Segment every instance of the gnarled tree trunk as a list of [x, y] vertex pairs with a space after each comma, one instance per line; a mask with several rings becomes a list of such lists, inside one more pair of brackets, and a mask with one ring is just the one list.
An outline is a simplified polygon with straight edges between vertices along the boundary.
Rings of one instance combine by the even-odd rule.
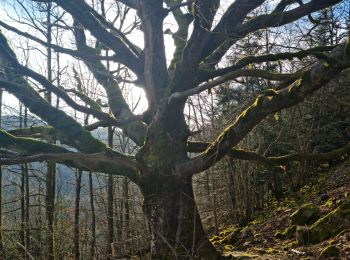
[[160, 181], [155, 180], [154, 190], [148, 190], [145, 195], [143, 209], [148, 218], [151, 232], [151, 252], [155, 259], [190, 259], [199, 257], [205, 257], [205, 259], [215, 259], [217, 255], [214, 248], [210, 243], [204, 232], [198, 212], [195, 203], [193, 194], [191, 178], [182, 181], [174, 177], [168, 176]]
[[147, 135], [145, 145], [138, 154], [139, 160], [146, 166], [142, 172], [143, 180], [141, 187], [144, 197], [143, 209], [148, 219], [151, 232], [151, 252], [155, 259], [181, 259], [196, 258], [200, 256], [206, 259], [216, 259], [216, 253], [214, 248], [209, 241], [204, 232], [196, 206], [192, 186], [192, 175], [186, 175], [175, 168], [177, 163], [188, 159], [187, 154], [187, 140], [189, 132], [184, 120], [182, 112], [183, 108], [183, 104], [180, 105], [158, 110], [154, 120], [151, 125]]

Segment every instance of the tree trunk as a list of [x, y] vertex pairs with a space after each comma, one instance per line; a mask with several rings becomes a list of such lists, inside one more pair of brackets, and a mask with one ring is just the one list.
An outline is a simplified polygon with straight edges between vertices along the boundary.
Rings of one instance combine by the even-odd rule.
[[54, 214], [55, 192], [55, 188], [56, 180], [55, 182], [56, 174], [56, 164], [51, 162], [50, 161], [47, 165], [47, 169], [46, 190], [46, 229], [47, 239], [47, 258], [48, 260], [52, 260], [55, 258], [54, 255], [54, 222], [53, 224], [54, 218]]
[[25, 259], [26, 252], [25, 241], [25, 169], [24, 165], [21, 165], [21, 176], [20, 195], [20, 200], [21, 218], [20, 237], [20, 248], [19, 248], [23, 259]]
[[77, 170], [76, 188], [75, 201], [74, 223], [74, 254], [75, 260], [79, 260], [80, 258], [80, 247], [79, 249], [80, 243], [80, 231], [79, 227], [80, 205], [81, 182], [82, 176], [82, 172], [81, 170]]
[[[0, 164], [0, 259], [5, 257], [4, 246], [3, 242], [3, 238], [2, 233], [3, 235], [2, 228], [2, 167]], [[0, 87], [0, 129], [2, 125], [2, 99], [3, 91]]]
[[[130, 234], [130, 216], [129, 197], [129, 185], [128, 187], [129, 182], [127, 178], [125, 177], [124, 176], [122, 180], [123, 184], [123, 201], [124, 207], [123, 205], [124, 213], [124, 219], [123, 217], [124, 223], [119, 227], [123, 227], [123, 233], [124, 231], [123, 238], [127, 241], [123, 244], [125, 244], [125, 248], [128, 249], [131, 247], [131, 243], [129, 242], [131, 237]], [[125, 250], [124, 250], [125, 252], [127, 251]]]
[[[114, 214], [113, 216], [114, 210], [113, 211], [114, 207], [113, 208], [114, 202], [114, 180], [113, 175], [109, 175], [107, 181], [107, 221], [108, 225], [107, 236], [107, 258], [109, 259], [113, 259], [112, 255], [114, 252], [113, 247], [114, 249]], [[108, 130], [108, 143], [109, 147], [113, 147], [113, 131], [111, 127], [109, 127]]]
[[93, 173], [89, 172], [89, 190], [91, 217], [91, 232], [90, 251], [90, 258], [88, 259], [95, 259], [95, 255], [96, 237], [96, 218], [95, 214], [94, 197], [94, 192], [93, 183], [92, 174]]
[[24, 175], [25, 195], [25, 247], [26, 251], [25, 258], [27, 260], [29, 259], [30, 247], [30, 202], [29, 183], [29, 174], [28, 165], [26, 162], [24, 165], [24, 171], [25, 177]]
[[217, 255], [213, 247], [206, 236], [203, 229], [195, 203], [193, 194], [191, 178], [185, 182], [176, 181], [172, 178], [168, 178], [168, 181], [156, 184], [157, 189], [146, 193], [144, 197], [144, 202], [143, 209], [148, 219], [151, 232], [151, 250], [152, 256], [156, 259], [190, 259], [200, 257], [204, 257], [204, 259], [215, 259]]
[[189, 132], [182, 113], [185, 104], [176, 104], [172, 108], [160, 109], [157, 113], [157, 115], [149, 128], [145, 144], [137, 156], [141, 159], [141, 163], [148, 166], [141, 172], [144, 179], [141, 185], [141, 189], [143, 193], [144, 197], [143, 211], [147, 216], [151, 233], [151, 252], [155, 259], [191, 259], [201, 257], [205, 259], [215, 259], [217, 254], [214, 248], [205, 235], [195, 203], [192, 185], [192, 176], [177, 171], [176, 166], [177, 163], [188, 159], [187, 154], [187, 141]]
[[[52, 162], [48, 162], [47, 165], [46, 193], [46, 218], [47, 250], [47, 259], [51, 260], [55, 258], [54, 253], [54, 226], [53, 222], [54, 214], [55, 187], [56, 183], [56, 164]], [[52, 8], [51, 2], [48, 2], [46, 11], [47, 17], [47, 25], [48, 23], [46, 35], [47, 39], [46, 39], [48, 44], [51, 44], [52, 40], [52, 34], [51, 36], [52, 31], [51, 18], [51, 6]], [[47, 77], [48, 81], [52, 82], [52, 50], [49, 46], [47, 49]], [[51, 104], [51, 92], [47, 91], [45, 93], [45, 98], [47, 102]], [[50, 142], [55, 143], [51, 139]]]

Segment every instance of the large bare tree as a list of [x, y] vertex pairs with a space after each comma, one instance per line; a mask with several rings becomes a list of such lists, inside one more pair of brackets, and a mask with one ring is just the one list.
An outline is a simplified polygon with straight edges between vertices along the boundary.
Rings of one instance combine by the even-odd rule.
[[[216, 252], [206, 237], [197, 211], [192, 189], [192, 176], [209, 168], [229, 154], [233, 158], [258, 161], [267, 164], [281, 164], [291, 160], [308, 160], [333, 158], [349, 151], [349, 146], [322, 155], [298, 154], [269, 158], [252, 152], [235, 149], [236, 145], [260, 122], [269, 115], [300, 102], [307, 96], [323, 86], [342, 71], [350, 66], [350, 48], [347, 42], [338, 46], [325, 46], [293, 52], [274, 53], [266, 55], [248, 56], [225, 68], [218, 66], [229, 50], [237, 47], [236, 43], [252, 33], [268, 28], [280, 27], [306, 17], [314, 22], [311, 14], [342, 2], [341, 0], [281, 0], [277, 1], [255, 0], [238, 0], [222, 3], [218, 0], [116, 0], [115, 3], [134, 12], [140, 18], [144, 44], [143, 50], [131, 41], [125, 33], [114, 25], [84, 0], [38, 0], [32, 2], [51, 3], [58, 6], [71, 16], [61, 27], [73, 32], [76, 45], [74, 49], [46, 42], [0, 20], [0, 26], [54, 50], [82, 60], [106, 93], [108, 101], [109, 111], [77, 89], [67, 92], [36, 71], [20, 64], [4, 35], [0, 33], [0, 87], [16, 96], [29, 110], [47, 123], [48, 127], [34, 127], [12, 132], [0, 131], [1, 165], [7, 165], [38, 161], [47, 161], [65, 164], [83, 170], [126, 176], [139, 186], [144, 196], [143, 209], [149, 221], [152, 254], [158, 259], [195, 258], [200, 256], [208, 259], [216, 257]], [[188, 97], [216, 87], [223, 83], [244, 77], [258, 77], [280, 82], [279, 86], [260, 95], [211, 143], [188, 141], [191, 133], [184, 116], [184, 108]], [[148, 110], [140, 116], [133, 114], [122, 94], [119, 81], [105, 65], [104, 60], [119, 64], [127, 69], [134, 78], [133, 82], [145, 91], [148, 101]], [[90, 132], [98, 127], [118, 127], [140, 147], [136, 156], [119, 153], [92, 136]], [[281, 74], [255, 69], [250, 64], [297, 58], [301, 59], [312, 55], [320, 59], [296, 74]], [[67, 114], [66, 110], [60, 110], [46, 101], [42, 93], [29, 82], [29, 78], [39, 83], [42, 89], [63, 101], [73, 109], [96, 118], [94, 123], [84, 127]], [[171, 63], [167, 63], [164, 30], [164, 22], [171, 15], [177, 25], [177, 31], [173, 33], [175, 51]], [[53, 135], [54, 139], [75, 148], [76, 152], [51, 143], [44, 142], [48, 135]], [[86, 31], [99, 43], [93, 48], [87, 40]], [[271, 11], [264, 13], [254, 12], [264, 5], [272, 6]], [[85, 105], [71, 97], [73, 93], [82, 99]], [[111, 55], [102, 55], [101, 47]], [[33, 134], [39, 139], [27, 138]]]

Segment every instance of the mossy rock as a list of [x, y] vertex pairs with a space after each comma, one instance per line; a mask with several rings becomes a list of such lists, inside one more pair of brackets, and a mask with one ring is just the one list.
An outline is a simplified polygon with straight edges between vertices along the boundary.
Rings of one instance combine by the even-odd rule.
[[[321, 218], [316, 222], [309, 228], [300, 231], [300, 233], [303, 233], [301, 237], [307, 238], [307, 243], [316, 244], [326, 240], [337, 235], [344, 230], [350, 228], [350, 200], [347, 200], [339, 207], [322, 218]], [[298, 234], [298, 228], [297, 231]]]
[[294, 225], [302, 225], [311, 224], [315, 222], [321, 215], [320, 208], [315, 205], [311, 203], [307, 203], [309, 204], [305, 204], [291, 215], [290, 217], [291, 219], [291, 223]]
[[306, 226], [298, 226], [297, 225], [295, 234], [296, 238], [297, 244], [301, 245], [305, 245], [309, 243], [309, 228]]
[[278, 231], [275, 233], [275, 237], [279, 239], [284, 239], [293, 237], [293, 236], [296, 231], [296, 226], [294, 225], [292, 226], [291, 226], [282, 231]]
[[330, 246], [325, 247], [321, 252], [319, 256], [319, 259], [327, 259], [332, 257], [337, 258], [338, 258], [340, 253], [340, 249], [337, 247], [333, 245], [328, 245]]

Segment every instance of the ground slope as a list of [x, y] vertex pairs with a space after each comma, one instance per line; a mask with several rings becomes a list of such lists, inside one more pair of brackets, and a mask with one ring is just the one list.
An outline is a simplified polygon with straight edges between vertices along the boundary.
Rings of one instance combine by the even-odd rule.
[[[350, 259], [350, 227], [345, 229], [338, 234], [320, 243], [312, 245], [307, 241], [308, 237], [304, 238], [304, 244], [297, 242], [295, 229], [298, 228], [298, 234], [301, 229], [305, 229], [308, 236], [311, 225], [291, 225], [291, 215], [307, 203], [313, 203], [321, 212], [313, 222], [323, 218], [329, 213], [333, 212], [346, 202], [350, 200], [350, 160], [346, 160], [332, 167], [327, 167], [321, 172], [315, 173], [315, 177], [311, 184], [304, 187], [297, 193], [292, 193], [280, 201], [272, 201], [270, 206], [258, 214], [254, 220], [244, 227], [227, 227], [219, 234], [211, 238], [212, 243], [225, 255], [235, 259], [319, 259], [322, 251], [326, 248], [332, 253], [337, 250], [336, 257], [326, 257], [326, 253], [324, 259]], [[350, 223], [350, 209], [346, 209], [346, 218], [341, 220], [341, 224]], [[302, 241], [299, 236], [299, 241]]]

